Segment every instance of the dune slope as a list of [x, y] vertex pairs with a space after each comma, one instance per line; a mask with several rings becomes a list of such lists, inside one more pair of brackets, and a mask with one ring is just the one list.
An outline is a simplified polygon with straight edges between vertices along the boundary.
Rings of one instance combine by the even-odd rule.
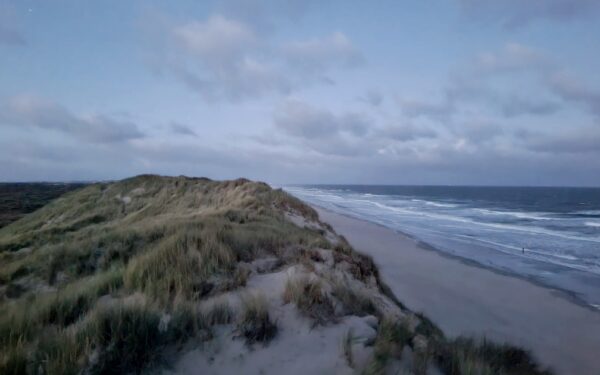
[[523, 350], [465, 339], [448, 340], [429, 320], [404, 308], [382, 283], [371, 259], [354, 251], [329, 225], [320, 221], [315, 210], [280, 190], [272, 190], [268, 185], [242, 179], [219, 182], [201, 178], [143, 175], [117, 182], [94, 184], [65, 195], [37, 211], [0, 230], [0, 374], [41, 373], [49, 374], [158, 372], [177, 373], [374, 373], [505, 373], [528, 374], [543, 373]]

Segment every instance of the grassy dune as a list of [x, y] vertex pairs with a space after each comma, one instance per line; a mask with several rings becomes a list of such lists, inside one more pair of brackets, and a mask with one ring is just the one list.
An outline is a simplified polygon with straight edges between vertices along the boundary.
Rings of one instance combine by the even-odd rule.
[[[291, 213], [309, 222], [319, 223], [316, 212], [298, 200], [265, 184], [243, 180], [218, 182], [200, 178], [166, 177], [144, 175], [112, 183], [93, 184], [68, 193], [36, 211], [0, 230], [0, 374], [40, 373], [53, 374], [139, 372], [165, 364], [165, 351], [176, 352], [189, 343], [211, 340], [217, 326], [233, 324], [249, 345], [257, 341], [267, 345], [277, 334], [277, 322], [271, 319], [267, 302], [259, 295], [249, 295], [235, 308], [225, 302], [202, 308], [200, 302], [244, 287], [250, 274], [248, 264], [258, 259], [277, 259], [280, 266], [300, 265], [309, 271], [324, 262], [316, 249], [325, 249], [333, 254], [333, 265], [343, 264], [353, 285], [336, 280], [326, 289], [321, 281], [302, 278], [287, 281], [283, 297], [316, 325], [330, 324], [345, 315], [376, 315], [380, 321], [373, 347], [373, 357], [364, 373], [384, 373], [389, 361], [399, 360], [406, 345], [414, 352], [414, 373], [425, 373], [430, 365], [450, 374], [544, 374], [523, 350], [465, 339], [449, 340], [425, 318], [411, 313], [398, 304], [404, 320], [391, 319], [368, 294], [355, 285], [371, 283], [386, 298], [393, 298], [379, 280], [377, 270], [370, 259], [355, 252], [343, 239], [333, 242], [324, 223], [320, 228], [296, 225], [287, 215]], [[345, 355], [353, 358], [347, 344]], [[333, 301], [344, 307], [335, 310]]]

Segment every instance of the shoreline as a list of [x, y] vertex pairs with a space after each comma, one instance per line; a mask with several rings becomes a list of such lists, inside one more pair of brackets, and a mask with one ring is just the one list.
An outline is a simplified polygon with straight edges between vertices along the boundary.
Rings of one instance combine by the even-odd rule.
[[586, 308], [596, 313], [600, 314], [600, 307], [589, 303], [584, 299], [578, 296], [576, 292], [556, 286], [548, 284], [533, 277], [506, 270], [499, 269], [468, 258], [446, 252], [423, 240], [415, 236], [398, 229], [388, 227], [382, 224], [344, 213], [337, 212], [313, 203], [308, 204], [318, 211], [325, 211], [329, 213], [368, 223], [394, 232], [415, 242], [418, 247], [424, 250], [433, 252], [440, 256], [456, 261], [460, 262], [468, 266], [480, 268], [503, 276], [515, 278], [549, 290], [557, 296], [566, 300], [578, 306]]
[[591, 306], [582, 302], [567, 291], [550, 287], [525, 277], [521, 277], [440, 251], [418, 239], [382, 225], [328, 210], [313, 204], [322, 220], [331, 224], [335, 231], [344, 236], [357, 251], [372, 256], [384, 281], [402, 303], [415, 312], [422, 312], [431, 319], [447, 334], [452, 337], [462, 335], [486, 337], [502, 342], [507, 342], [530, 350], [541, 363], [551, 367], [559, 374], [600, 374], [600, 360], [596, 357], [600, 349], [600, 313]]

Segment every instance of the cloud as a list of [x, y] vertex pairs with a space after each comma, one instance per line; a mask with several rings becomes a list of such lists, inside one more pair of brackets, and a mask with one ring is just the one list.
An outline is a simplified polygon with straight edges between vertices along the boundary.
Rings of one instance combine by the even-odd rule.
[[[522, 116], [549, 116], [559, 111], [563, 107], [561, 102], [553, 99], [554, 94], [547, 86], [548, 79], [558, 68], [557, 64], [539, 50], [517, 43], [507, 43], [496, 51], [481, 53], [465, 63], [451, 75], [443, 87], [437, 100], [402, 97], [396, 100], [404, 114], [410, 118], [422, 118], [438, 121], [450, 122], [467, 113], [476, 114], [486, 112], [506, 118], [516, 118]], [[512, 89], [516, 84], [520, 88], [518, 92]]]
[[275, 134], [281, 134], [287, 138], [277, 144], [282, 144], [294, 145], [301, 150], [315, 152], [322, 155], [337, 156], [357, 160], [361, 158], [375, 155], [384, 150], [394, 149], [395, 153], [409, 143], [421, 140], [437, 138], [438, 134], [428, 126], [409, 123], [397, 120], [385, 126], [378, 125], [371, 117], [364, 113], [347, 111], [336, 114], [328, 110], [314, 106], [299, 100], [289, 100], [277, 110], [274, 116]]
[[363, 56], [351, 42], [346, 35], [340, 32], [335, 32], [328, 36], [302, 41], [290, 42], [283, 46], [283, 54], [290, 64], [304, 71], [311, 72], [316, 72], [325, 70], [335, 66], [346, 67], [354, 67], [359, 66], [366, 60]]
[[192, 136], [197, 137], [197, 133], [187, 126], [179, 123], [173, 122], [169, 124], [169, 127], [170, 131], [174, 134]]
[[456, 108], [453, 102], [447, 98], [441, 102], [433, 102], [415, 99], [409, 99], [401, 98], [397, 100], [400, 107], [405, 115], [411, 118], [420, 117], [426, 117], [440, 119], [445, 119], [450, 115], [455, 112]]
[[599, 12], [600, 8], [600, 3], [595, 0], [505, 0], [500, 1], [494, 0], [458, 0], [464, 14], [468, 17], [483, 23], [486, 22], [492, 22], [497, 23], [507, 28], [512, 29], [525, 26], [535, 21], [546, 20], [563, 22], [580, 18], [591, 17]]
[[389, 126], [380, 131], [377, 136], [385, 140], [398, 141], [406, 142], [422, 138], [435, 138], [437, 135], [437, 133], [431, 129], [427, 127], [422, 126], [418, 126], [411, 124], [403, 124], [401, 125], [397, 125]]
[[230, 100], [237, 100], [271, 91], [288, 92], [289, 84], [284, 76], [280, 74], [277, 67], [264, 59], [261, 52], [265, 47], [255, 32], [248, 26], [238, 21], [226, 18], [219, 15], [213, 15], [203, 22], [194, 21], [176, 26], [170, 31], [178, 48], [175, 52], [179, 54], [181, 60], [170, 62], [170, 68], [187, 86], [201, 93], [205, 98], [216, 99], [224, 97]]
[[350, 112], [339, 115], [335, 115], [328, 110], [316, 108], [304, 102], [297, 100], [289, 100], [276, 112], [274, 122], [277, 128], [292, 136], [310, 140], [334, 137], [343, 134], [354, 136], [363, 136], [368, 130], [369, 126], [369, 122], [366, 117], [362, 114], [354, 112]]
[[15, 46], [23, 46], [27, 44], [27, 42], [20, 30], [21, 29], [20, 24], [18, 21], [17, 11], [15, 6], [9, 2], [2, 2], [0, 5], [0, 45]]
[[317, 1], [315, 0], [221, 0], [217, 5], [217, 10], [225, 16], [240, 20], [262, 31], [271, 32], [280, 24], [288, 24], [291, 22], [298, 22]]
[[37, 128], [55, 131], [70, 135], [81, 140], [94, 143], [112, 143], [121, 142], [141, 138], [145, 135], [138, 129], [137, 125], [129, 121], [123, 121], [102, 114], [80, 115], [74, 114], [58, 104], [33, 96], [23, 95], [15, 97], [0, 105], [0, 126], [7, 126]]
[[592, 128], [585, 128], [573, 129], [568, 132], [557, 134], [533, 137], [528, 140], [528, 146], [531, 150], [553, 154], [577, 154], [600, 153], [600, 130], [596, 127]]
[[500, 99], [499, 103], [498, 103], [502, 114], [506, 117], [515, 117], [523, 115], [530, 115], [543, 116], [555, 113], [561, 108], [560, 104], [554, 101], [546, 100], [536, 100], [522, 97], [512, 94], [514, 95], [507, 95]]
[[513, 72], [534, 69], [541, 69], [549, 66], [550, 62], [541, 52], [528, 46], [521, 44], [512, 42], [504, 45], [499, 51], [493, 52], [480, 53], [468, 68], [480, 74], [496, 74], [506, 72]]
[[22, 34], [15, 30], [8, 28], [0, 23], [0, 45], [2, 44], [16, 46], [21, 46], [26, 45], [26, 41]]
[[382, 93], [377, 90], [368, 90], [365, 95], [358, 99], [374, 107], [379, 107], [382, 103], [384, 99], [384, 97]]
[[230, 61], [241, 58], [248, 51], [252, 50], [257, 43], [257, 39], [253, 31], [241, 22], [225, 18], [219, 15], [214, 15], [204, 22], [194, 21], [182, 25], [176, 26], [172, 32], [176, 40], [180, 42], [186, 50], [193, 54], [198, 56], [209, 65], [218, 64], [226, 61]]
[[597, 116], [600, 116], [600, 90], [596, 90], [589, 87], [571, 75], [563, 72], [558, 72], [551, 75], [546, 79], [552, 91], [564, 100], [583, 104], [589, 111]]
[[240, 19], [220, 14], [215, 14], [203, 20], [192, 20], [185, 22], [175, 22], [160, 13], [151, 17], [146, 17], [142, 23], [155, 55], [153, 60], [155, 70], [160, 73], [165, 72], [175, 77], [189, 88], [199, 93], [206, 100], [223, 100], [234, 102], [261, 97], [267, 95], [286, 95], [300, 88], [319, 83], [331, 83], [330, 73], [337, 69], [346, 69], [358, 66], [364, 61], [364, 57], [352, 43], [347, 36], [340, 32], [309, 40], [281, 41], [274, 37], [275, 31], [268, 32]]

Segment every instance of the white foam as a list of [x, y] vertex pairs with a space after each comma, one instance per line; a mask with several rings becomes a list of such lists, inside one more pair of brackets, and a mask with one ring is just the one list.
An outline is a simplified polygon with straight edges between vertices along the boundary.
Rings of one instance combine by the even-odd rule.
[[600, 215], [600, 210], [585, 210], [581, 211], [576, 211], [575, 214], [586, 215]]
[[480, 213], [487, 215], [504, 215], [511, 216], [523, 219], [542, 220], [552, 220], [551, 216], [550, 218], [545, 215], [550, 215], [550, 213], [536, 212], [509, 211], [499, 211], [486, 209], [476, 208], [474, 210]]
[[411, 199], [412, 202], [416, 202], [423, 203], [427, 205], [444, 208], [454, 208], [459, 206], [455, 204], [446, 203], [443, 203], [425, 200], [417, 199]]
[[585, 222], [584, 224], [587, 226], [594, 227], [600, 227], [600, 222]]

